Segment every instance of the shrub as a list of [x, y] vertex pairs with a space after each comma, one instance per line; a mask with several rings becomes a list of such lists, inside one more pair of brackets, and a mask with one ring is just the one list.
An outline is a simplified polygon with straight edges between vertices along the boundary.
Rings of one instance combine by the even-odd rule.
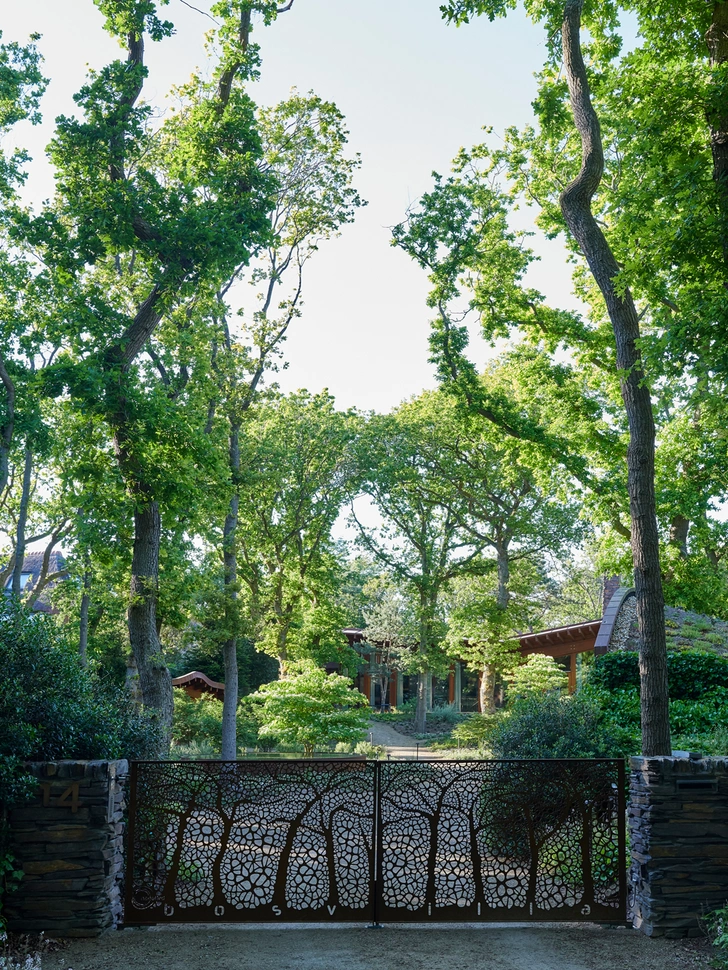
[[353, 750], [353, 754], [363, 755], [369, 759], [383, 759], [386, 755], [386, 747], [379, 745], [374, 745], [368, 741], [360, 741], [355, 744]]
[[175, 688], [174, 693], [174, 709], [172, 731], [172, 739], [175, 746], [195, 744], [203, 744], [219, 756], [222, 744], [222, 720], [223, 702], [210, 695], [203, 694], [199, 699], [192, 699], [183, 688]]
[[[199, 699], [193, 699], [180, 687], [174, 690], [174, 711], [172, 731], [173, 755], [183, 757], [193, 757], [192, 751], [198, 751], [200, 758], [219, 757], [222, 747], [222, 726], [223, 702], [210, 695], [203, 694]], [[276, 747], [276, 738], [260, 739], [258, 735], [259, 724], [255, 717], [255, 711], [246, 697], [239, 702], [237, 714], [237, 741], [239, 749], [262, 745], [265, 751]]]
[[454, 703], [444, 705], [435, 705], [430, 713], [431, 719], [448, 724], [456, 724], [462, 719], [462, 715], [457, 709]]
[[486, 742], [498, 715], [476, 714], [471, 714], [453, 729], [451, 737], [453, 741], [465, 747], [482, 747]]
[[728, 970], [728, 901], [725, 906], [707, 914], [704, 921], [711, 943], [719, 952], [711, 964], [718, 970]]
[[[668, 677], [670, 696], [672, 700], [697, 700], [719, 688], [728, 688], [728, 657], [697, 650], [686, 650], [668, 653]], [[614, 651], [596, 659], [590, 677], [590, 684], [609, 691], [630, 688], [639, 690], [639, 664], [638, 653], [631, 651]]]
[[328, 674], [310, 661], [290, 665], [291, 674], [286, 679], [265, 684], [248, 699], [258, 707], [256, 716], [262, 724], [260, 737], [271, 734], [287, 743], [304, 746], [304, 756], [311, 757], [315, 747], [326, 746], [339, 741], [355, 743], [360, 740], [369, 718], [369, 706], [366, 698], [359, 692], [352, 689], [352, 680], [337, 674]]
[[589, 675], [589, 685], [608, 691], [635, 689], [639, 690], [640, 685], [639, 666], [639, 657], [637, 652], [619, 650], [597, 657]]
[[161, 733], [153, 719], [135, 708], [128, 694], [83, 666], [77, 652], [64, 638], [63, 632], [51, 617], [40, 613], [27, 613], [16, 601], [1, 599], [0, 604], [0, 669], [3, 679], [0, 695], [0, 929], [2, 925], [2, 897], [11, 889], [17, 869], [8, 848], [4, 817], [9, 807], [27, 798], [32, 792], [32, 781], [25, 771], [23, 762], [65, 759], [94, 759], [141, 758], [153, 755], [159, 749]]
[[498, 758], [533, 759], [618, 757], [623, 754], [627, 738], [621, 736], [595, 699], [578, 694], [565, 696], [552, 694], [532, 695], [516, 701], [511, 710], [496, 720], [488, 739], [493, 755]]
[[0, 809], [22, 799], [28, 793], [28, 781], [21, 764], [28, 760], [141, 758], [150, 756], [159, 749], [160, 734], [152, 717], [136, 709], [127, 693], [82, 665], [77, 652], [67, 641], [52, 617], [38, 613], [28, 614], [12, 600], [0, 601], [0, 668], [3, 678], [3, 688], [0, 692]]

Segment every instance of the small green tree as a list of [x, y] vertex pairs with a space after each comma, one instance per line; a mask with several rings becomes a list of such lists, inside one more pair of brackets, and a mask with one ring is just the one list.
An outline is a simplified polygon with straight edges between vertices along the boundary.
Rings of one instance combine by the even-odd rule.
[[264, 685], [249, 699], [261, 705], [258, 716], [262, 724], [259, 732], [261, 736], [274, 735], [283, 742], [303, 745], [305, 757], [312, 757], [315, 748], [333, 742], [353, 743], [360, 740], [368, 719], [368, 702], [361, 693], [353, 689], [351, 679], [337, 674], [328, 675], [309, 660], [289, 664], [290, 675], [285, 679]]
[[514, 668], [509, 679], [510, 689], [514, 697], [526, 697], [565, 689], [568, 682], [568, 677], [564, 669], [560, 667], [552, 657], [538, 654], [531, 654], [524, 663]]

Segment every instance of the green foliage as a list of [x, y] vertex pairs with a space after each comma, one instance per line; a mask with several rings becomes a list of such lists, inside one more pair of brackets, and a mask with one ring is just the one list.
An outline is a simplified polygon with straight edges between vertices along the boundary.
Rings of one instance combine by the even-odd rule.
[[453, 729], [451, 736], [454, 746], [461, 745], [465, 747], [480, 748], [484, 747], [491, 732], [498, 715], [487, 715], [475, 713], [470, 715]]
[[23, 798], [27, 790], [27, 781], [22, 769], [22, 760], [53, 760], [63, 758], [142, 758], [155, 751], [158, 743], [157, 729], [151, 716], [138, 712], [126, 694], [83, 666], [76, 651], [70, 646], [53, 618], [37, 613], [29, 614], [12, 601], [0, 600], [0, 668], [3, 672], [4, 684], [0, 697], [0, 804], [8, 805]]
[[[192, 614], [198, 622], [186, 630], [177, 649], [169, 641], [165, 644], [171, 674], [174, 678], [197, 669], [204, 672], [209, 678], [218, 682], [225, 682], [225, 673], [220, 643], [225, 629], [220, 611], [212, 614], [205, 610], [211, 599], [207, 592], [198, 588]], [[276, 678], [279, 666], [273, 658], [255, 649], [254, 641], [241, 635], [236, 642], [239, 679], [239, 693], [242, 698], [258, 689], [260, 685]], [[200, 587], [205, 586], [209, 575], [205, 574], [200, 578]]]
[[[673, 746], [677, 749], [697, 750], [709, 754], [723, 754], [728, 748], [728, 658], [698, 651], [688, 650], [668, 654], [668, 676], [671, 696], [669, 708]], [[616, 651], [596, 659], [583, 693], [600, 705], [608, 719], [621, 731], [631, 734], [633, 739], [632, 752], [639, 752], [639, 731], [640, 727], [638, 654], [627, 651]]]
[[605, 713], [595, 700], [578, 694], [563, 696], [551, 693], [542, 695], [532, 695], [517, 701], [509, 712], [497, 719], [488, 737], [488, 743], [495, 758], [531, 758], [535, 759], [619, 757], [623, 754], [625, 739], [608, 719]]
[[533, 654], [528, 657], [526, 661], [513, 669], [509, 679], [509, 697], [520, 698], [552, 691], [563, 691], [568, 685], [568, 675], [556, 662], [554, 658], [543, 655]]
[[249, 598], [250, 611], [255, 620], [256, 647], [284, 663], [288, 660], [312, 658], [319, 662], [338, 661], [353, 669], [358, 661], [342, 632], [347, 614], [338, 601], [339, 564], [330, 532], [344, 502], [354, 495], [357, 471], [352, 452], [359, 421], [354, 412], [338, 412], [328, 393], [313, 395], [304, 391], [271, 400], [257, 408], [247, 427], [244, 487], [240, 493], [238, 541], [238, 577]]
[[301, 661], [290, 665], [290, 676], [283, 680], [264, 685], [257, 693], [250, 696], [249, 701], [259, 707], [257, 715], [262, 725], [260, 731], [261, 736], [273, 735], [287, 743], [303, 745], [305, 757], [311, 757], [315, 748], [339, 742], [355, 743], [360, 740], [368, 722], [368, 702], [364, 696], [351, 688], [352, 680], [334, 673], [329, 675], [309, 661]]
[[368, 741], [360, 741], [355, 744], [344, 742], [337, 743], [334, 748], [334, 753], [363, 755], [368, 759], [374, 759], [379, 760], [386, 756], [386, 747], [375, 745]]
[[[18, 861], [8, 848], [7, 826], [4, 820], [0, 816], [0, 945], [6, 928], [6, 923], [3, 916], [3, 901], [7, 895], [17, 889], [23, 877], [24, 872], [18, 865]], [[0, 950], [0, 968], [2, 968], [2, 954]]]
[[462, 719], [462, 715], [457, 709], [455, 704], [446, 704], [442, 705], [435, 705], [432, 710], [431, 714], [432, 720], [444, 724], [449, 724], [454, 725], [459, 723]]
[[172, 740], [175, 745], [184, 745], [194, 742], [207, 742], [218, 754], [221, 750], [222, 738], [222, 702], [210, 695], [204, 694], [198, 699], [191, 698], [183, 688], [175, 688], [174, 693], [174, 711], [172, 731]]
[[726, 905], [711, 912], [704, 917], [703, 922], [707, 930], [711, 943], [719, 952], [711, 965], [718, 970], [728, 970], [728, 901]]
[[[192, 757], [194, 748], [200, 753], [200, 757], [219, 757], [222, 745], [222, 725], [223, 703], [211, 695], [203, 694], [197, 699], [190, 698], [184, 689], [178, 687], [174, 692], [174, 712], [172, 729], [173, 755], [179, 755], [183, 749], [185, 757]], [[258, 741], [258, 724], [250, 704], [243, 700], [238, 707], [237, 720], [237, 736], [240, 748], [255, 747]]]
[[[728, 657], [694, 650], [668, 653], [668, 679], [671, 700], [698, 701], [718, 691], [728, 689]], [[627, 651], [612, 651], [596, 660], [589, 679], [591, 685], [609, 691], [639, 689], [639, 656], [637, 652]]]

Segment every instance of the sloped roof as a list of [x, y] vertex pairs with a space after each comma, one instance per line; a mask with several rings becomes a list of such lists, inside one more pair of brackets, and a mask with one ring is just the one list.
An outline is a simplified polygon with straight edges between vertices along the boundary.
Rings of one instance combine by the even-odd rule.
[[200, 691], [212, 694], [220, 700], [224, 699], [225, 684], [219, 682], [213, 681], [200, 671], [193, 671], [172, 679], [172, 687], [184, 687], [189, 686]]

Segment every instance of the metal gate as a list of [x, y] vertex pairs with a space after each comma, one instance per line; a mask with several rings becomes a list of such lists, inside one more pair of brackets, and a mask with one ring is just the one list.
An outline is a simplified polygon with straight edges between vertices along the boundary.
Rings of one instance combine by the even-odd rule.
[[127, 854], [125, 924], [136, 925], [170, 922], [303, 921], [496, 921], [591, 920], [620, 923], [626, 919], [624, 761], [607, 760], [366, 762], [362, 761], [139, 762], [132, 765]]

